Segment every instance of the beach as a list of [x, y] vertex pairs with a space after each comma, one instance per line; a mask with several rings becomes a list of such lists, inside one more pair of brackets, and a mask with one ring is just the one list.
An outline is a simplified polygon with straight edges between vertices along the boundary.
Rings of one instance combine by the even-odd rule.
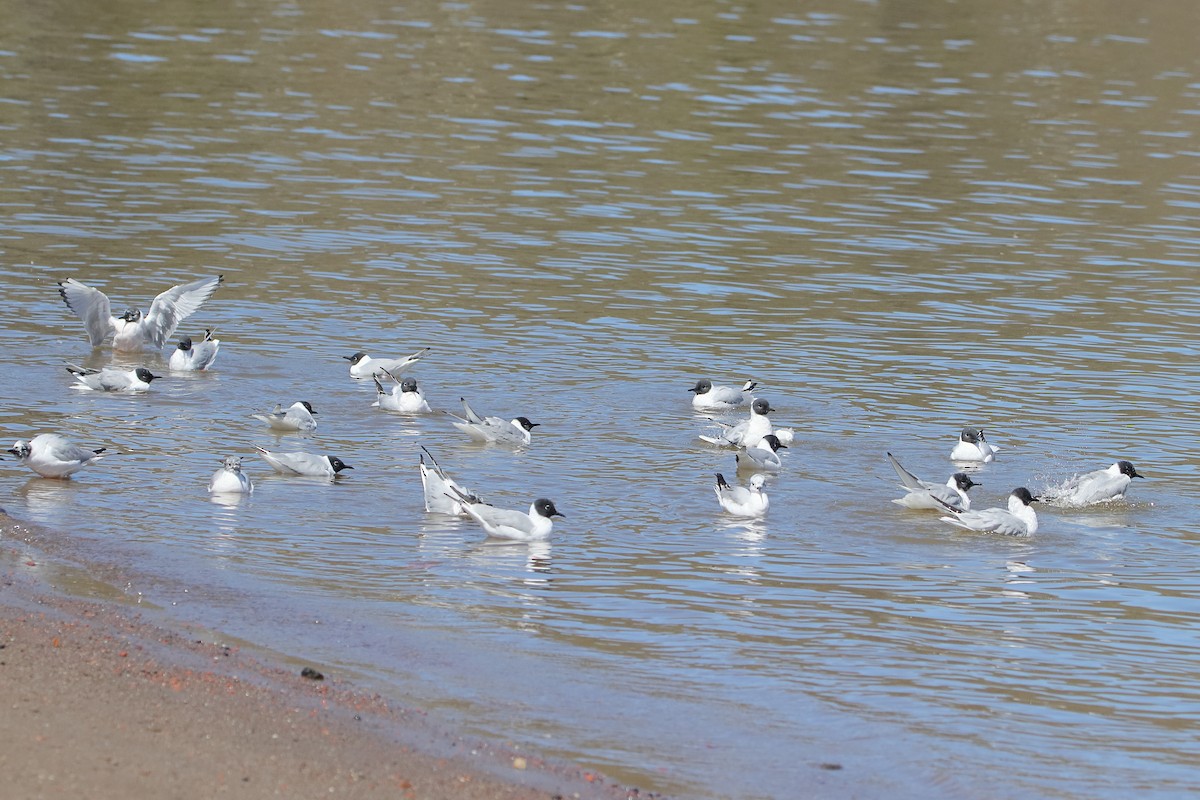
[[170, 628], [170, 623], [125, 603], [63, 596], [44, 577], [44, 557], [20, 539], [25, 529], [0, 516], [4, 557], [0, 562], [0, 684], [4, 710], [0, 717], [0, 765], [8, 797], [19, 798], [235, 797], [458, 798], [606, 798], [638, 796], [638, 791], [617, 786], [591, 770], [548, 763], [520, 749], [460, 739], [414, 709], [402, 709], [321, 671], [320, 665], [297, 667], [267, 653], [228, 646], [203, 635]]

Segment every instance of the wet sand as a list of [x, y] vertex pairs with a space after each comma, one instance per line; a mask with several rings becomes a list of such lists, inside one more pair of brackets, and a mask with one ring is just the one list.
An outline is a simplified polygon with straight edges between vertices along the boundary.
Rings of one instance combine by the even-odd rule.
[[0, 517], [0, 689], [0, 768], [7, 797], [105, 799], [135, 797], [185, 798], [232, 797], [463, 798], [621, 798], [651, 795], [623, 788], [586, 769], [543, 762], [534, 753], [457, 738], [415, 710], [403, 710], [327, 676], [320, 680], [300, 676], [300, 668], [271, 662], [271, 655], [231, 648], [182, 632], [127, 605], [61, 596], [37, 576], [42, 569]]

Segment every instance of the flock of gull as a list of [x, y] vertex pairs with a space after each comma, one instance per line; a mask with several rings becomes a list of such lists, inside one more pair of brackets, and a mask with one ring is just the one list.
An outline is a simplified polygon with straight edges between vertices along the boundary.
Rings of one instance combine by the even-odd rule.
[[[992, 462], [1000, 448], [988, 442], [981, 427], [965, 427], [949, 456], [960, 468], [943, 484], [922, 480], [907, 470], [890, 452], [886, 454], [906, 494], [892, 501], [909, 509], [939, 512], [943, 521], [968, 530], [1020, 536], [1036, 533], [1039, 522], [1031, 504], [1042, 499], [1066, 507], [1081, 507], [1122, 499], [1133, 478], [1141, 477], [1130, 461], [1120, 460], [1110, 466], [1070, 478], [1038, 497], [1022, 486], [1011, 491], [1006, 508], [972, 509], [968, 491], [976, 484], [967, 471]], [[735, 450], [736, 470], [750, 473], [745, 486], [732, 484], [718, 472], [714, 489], [720, 507], [734, 517], [763, 517], [770, 507], [766, 487], [770, 477], [785, 468], [782, 453], [795, 439], [793, 430], [773, 427], [769, 400], [754, 396], [755, 382], [738, 387], [718, 386], [703, 378], [691, 388], [693, 408], [699, 412], [721, 414], [749, 409], [749, 416], [735, 423], [709, 417], [713, 427], [698, 437], [713, 446]], [[114, 351], [162, 350], [181, 321], [198, 311], [221, 284], [221, 275], [178, 285], [157, 295], [146, 314], [134, 309], [114, 317], [107, 295], [72, 278], [59, 283], [60, 294], [67, 307], [82, 320], [93, 348], [112, 338]], [[496, 508], [448, 476], [426, 448], [418, 463], [427, 512], [470, 516], [494, 539], [529, 542], [550, 538], [554, 517], [563, 516], [548, 498], [535, 499], [527, 512]], [[376, 407], [404, 414], [424, 414], [432, 411], [414, 378], [401, 376], [429, 352], [429, 347], [402, 358], [373, 358], [361, 351], [347, 357], [351, 378], [373, 380], [377, 393]], [[18, 441], [7, 451], [43, 478], [66, 478], [103, 457], [105, 449], [88, 450], [55, 433], [44, 433]], [[535, 423], [522, 415], [510, 420], [480, 415], [461, 397], [462, 415], [450, 414], [453, 426], [476, 441], [519, 447], [529, 444]], [[70, 364], [66, 367], [83, 391], [145, 392], [157, 377], [145, 367], [92, 369]], [[274, 452], [256, 446], [257, 453], [276, 473], [333, 479], [351, 466], [334, 456], [303, 452]], [[202, 371], [212, 367], [221, 345], [209, 328], [199, 343], [183, 336], [167, 361], [171, 371]], [[308, 401], [253, 416], [276, 432], [315, 432], [317, 412]], [[241, 469], [241, 456], [228, 456], [210, 479], [207, 490], [214, 495], [251, 493], [254, 483]]]

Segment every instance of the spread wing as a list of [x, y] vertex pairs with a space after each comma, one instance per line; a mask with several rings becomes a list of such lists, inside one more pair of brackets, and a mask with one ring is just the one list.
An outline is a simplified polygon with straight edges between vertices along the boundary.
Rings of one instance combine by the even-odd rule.
[[165, 342], [174, 332], [179, 322], [196, 312], [210, 297], [223, 280], [223, 276], [211, 277], [176, 286], [163, 292], [156, 297], [144, 319], [145, 339], [156, 348], [162, 348]]
[[99, 346], [106, 338], [114, 332], [109, 298], [102, 292], [73, 279], [69, 279], [59, 283], [59, 292], [66, 306], [83, 321], [93, 347]]

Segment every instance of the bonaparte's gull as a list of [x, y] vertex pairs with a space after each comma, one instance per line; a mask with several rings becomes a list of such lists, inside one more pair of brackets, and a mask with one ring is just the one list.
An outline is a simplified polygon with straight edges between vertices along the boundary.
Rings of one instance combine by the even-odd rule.
[[974, 427], [964, 427], [960, 435], [960, 439], [950, 454], [950, 458], [955, 461], [988, 463], [993, 461], [997, 452], [1000, 448], [987, 442], [982, 429]]
[[531, 440], [531, 429], [541, 424], [532, 422], [524, 416], [519, 416], [508, 422], [499, 417], [490, 416], [485, 418], [475, 413], [464, 397], [460, 398], [466, 418], [445, 412], [456, 420], [453, 425], [475, 440], [514, 445], [528, 444]]
[[373, 358], [361, 351], [349, 356], [342, 357], [350, 362], [349, 372], [352, 378], [360, 379], [373, 376], [380, 377], [385, 373], [389, 373], [394, 377], [399, 375], [427, 354], [431, 348], [427, 347], [405, 358]]
[[384, 410], [395, 411], [408, 414], [430, 413], [432, 409], [428, 404], [415, 379], [411, 377], [405, 377], [402, 381], [389, 373], [385, 373], [391, 377], [394, 383], [390, 393], [385, 390], [378, 377], [373, 377], [377, 390], [377, 401], [372, 405]]
[[153, 375], [146, 367], [138, 367], [130, 370], [108, 367], [99, 370], [82, 367], [69, 363], [66, 368], [75, 378], [79, 386], [91, 390], [111, 392], [139, 392], [146, 391], [152, 381], [160, 376]]
[[82, 319], [93, 347], [99, 346], [109, 335], [113, 336], [113, 347], [118, 350], [139, 350], [146, 346], [161, 349], [181, 321], [197, 311], [210, 297], [223, 280], [221, 275], [175, 286], [159, 294], [144, 317], [140, 310], [128, 309], [119, 317], [112, 317], [109, 298], [102, 292], [71, 278], [59, 283], [59, 292], [69, 309]]
[[1023, 486], [1012, 491], [1009, 497], [1007, 510], [995, 507], [981, 510], [969, 510], [942, 517], [941, 520], [965, 529], [980, 532], [992, 532], [1005, 535], [1022, 536], [1035, 534], [1038, 528], [1037, 516], [1030, 504], [1038, 500]]
[[194, 343], [190, 336], [183, 336], [170, 357], [168, 365], [171, 370], [180, 371], [202, 371], [207, 369], [214, 361], [219, 349], [220, 340], [213, 337], [212, 329], [207, 329], [202, 342]]
[[462, 515], [467, 513], [460, 498], [466, 497], [470, 503], [484, 503], [481, 498], [458, 483], [445, 473], [429, 451], [422, 444], [422, 449], [428, 455], [432, 466], [426, 464], [423, 456], [419, 456], [419, 469], [422, 482], [426, 511], [451, 515]]
[[241, 471], [241, 457], [231, 456], [223, 460], [223, 466], [213, 474], [208, 487], [208, 492], [216, 494], [251, 493], [253, 489], [253, 485], [249, 477]]
[[700, 435], [700, 439], [713, 444], [736, 447], [754, 447], [765, 435], [773, 433], [786, 445], [791, 443], [792, 438], [791, 431], [775, 430], [767, 415], [773, 410], [766, 398], [757, 398], [751, 403], [750, 418], [734, 425], [712, 420], [718, 427], [718, 432], [714, 435]]
[[323, 455], [319, 456], [300, 451], [283, 453], [272, 452], [262, 447], [255, 447], [256, 450], [267, 463], [279, 474], [315, 477], [334, 478], [343, 470], [354, 468], [335, 456]]
[[716, 473], [715, 493], [722, 508], [733, 515], [747, 517], [759, 517], [765, 515], [769, 506], [769, 500], [764, 490], [765, 476], [760, 473], [752, 474], [747, 487], [731, 486], [721, 473]]
[[725, 386], [714, 386], [710, 380], [705, 378], [698, 380], [694, 387], [688, 390], [694, 394], [692, 401], [693, 409], [703, 411], [724, 411], [737, 408], [752, 400], [749, 393], [758, 385], [754, 382], [748, 380], [741, 389]]
[[297, 401], [286, 410], [278, 403], [270, 414], [252, 414], [253, 418], [263, 421], [273, 430], [311, 432], [316, 429], [317, 424], [313, 416], [317, 413], [308, 401]]
[[565, 516], [558, 511], [551, 499], [539, 498], [532, 503], [528, 513], [513, 510], [499, 509], [485, 503], [472, 502], [465, 493], [455, 493], [462, 504], [463, 510], [470, 516], [475, 519], [490, 537], [525, 542], [544, 541], [550, 537], [553, 527], [552, 516]]
[[7, 451], [15, 456], [21, 465], [44, 477], [65, 478], [100, 459], [106, 448], [88, 449], [74, 444], [60, 434], [40, 434], [28, 441], [19, 440]]
[[896, 458], [889, 452], [887, 456], [907, 493], [904, 497], [891, 500], [895, 503], [916, 510], [927, 510], [944, 511], [948, 509], [957, 512], [969, 510], [970, 500], [967, 493], [971, 487], [981, 485], [972, 480], [966, 473], [958, 472], [952, 475], [945, 484], [922, 480], [904, 468]]
[[1134, 467], [1132, 463], [1126, 460], [1119, 460], [1107, 468], [1093, 471], [1070, 479], [1060, 486], [1043, 493], [1043, 499], [1054, 504], [1077, 507], [1102, 503], [1123, 498], [1133, 478], [1144, 478]]
[[782, 462], [778, 450], [787, 448], [774, 433], [763, 436], [755, 446], [742, 449], [736, 458], [739, 468], [759, 470], [759, 471], [778, 472], [782, 467]]

